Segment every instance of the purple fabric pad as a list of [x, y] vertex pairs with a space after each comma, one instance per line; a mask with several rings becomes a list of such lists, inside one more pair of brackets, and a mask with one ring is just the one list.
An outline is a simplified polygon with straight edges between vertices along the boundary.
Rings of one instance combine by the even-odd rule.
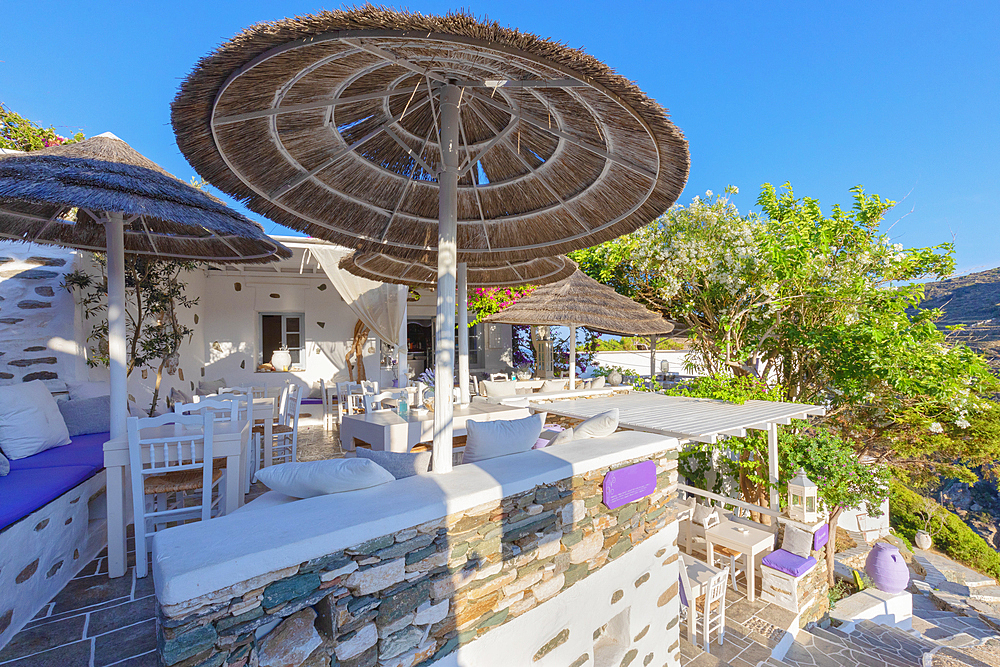
[[90, 466], [64, 466], [60, 467], [13, 470], [6, 476], [0, 479], [0, 531], [46, 505], [93, 475], [96, 471]]
[[322, 398], [305, 398], [301, 400], [301, 405], [322, 405]]
[[52, 448], [31, 456], [11, 462], [11, 471], [68, 466], [85, 466], [96, 472], [104, 467], [103, 445], [110, 439], [110, 434], [106, 432], [74, 436], [68, 445]]
[[778, 549], [766, 555], [762, 560], [762, 564], [797, 578], [806, 572], [817, 563], [813, 557], [803, 558], [782, 549]]
[[820, 550], [827, 543], [829, 536], [829, 524], [824, 524], [814, 533], [814, 539], [813, 550], [816, 551]]

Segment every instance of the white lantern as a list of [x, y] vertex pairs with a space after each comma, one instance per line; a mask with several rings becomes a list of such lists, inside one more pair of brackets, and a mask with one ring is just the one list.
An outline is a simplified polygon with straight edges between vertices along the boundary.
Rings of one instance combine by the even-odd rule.
[[788, 484], [788, 514], [791, 519], [807, 524], [813, 524], [819, 519], [818, 496], [818, 486], [808, 478], [804, 470], [800, 469]]

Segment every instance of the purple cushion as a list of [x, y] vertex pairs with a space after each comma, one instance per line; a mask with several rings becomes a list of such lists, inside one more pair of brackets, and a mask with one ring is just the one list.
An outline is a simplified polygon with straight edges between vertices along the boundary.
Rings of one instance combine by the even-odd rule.
[[803, 558], [782, 549], [778, 549], [766, 555], [762, 560], [762, 564], [795, 577], [800, 576], [808, 571], [811, 567], [815, 565], [816, 561], [814, 557]]
[[85, 466], [96, 472], [104, 467], [103, 444], [110, 439], [110, 434], [106, 432], [74, 436], [68, 445], [52, 448], [31, 456], [11, 462], [11, 471], [68, 466]]
[[305, 398], [301, 400], [301, 404], [306, 405], [322, 405], [323, 401], [322, 398]]
[[93, 475], [96, 471], [90, 466], [65, 466], [59, 467], [12, 470], [9, 474], [0, 479], [0, 531], [59, 497]]

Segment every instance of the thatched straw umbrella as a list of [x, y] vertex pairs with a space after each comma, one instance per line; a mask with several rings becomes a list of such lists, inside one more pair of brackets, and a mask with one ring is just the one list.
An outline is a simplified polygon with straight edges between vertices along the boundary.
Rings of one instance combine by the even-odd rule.
[[127, 411], [124, 258], [127, 252], [159, 257], [232, 263], [265, 262], [292, 255], [288, 249], [268, 237], [259, 225], [232, 210], [213, 197], [173, 177], [112, 134], [107, 133], [82, 141], [27, 153], [0, 155], [0, 236], [26, 242], [46, 243], [93, 251], [108, 252], [108, 306], [111, 395], [111, 438], [124, 437]]
[[492, 262], [550, 256], [593, 245], [637, 229], [671, 207], [684, 187], [689, 167], [688, 145], [663, 108], [603, 63], [579, 50], [457, 13], [441, 17], [391, 11], [369, 5], [348, 11], [328, 12], [252, 26], [203, 59], [183, 84], [173, 104], [172, 119], [179, 147], [199, 173], [216, 186], [246, 202], [251, 209], [285, 225], [349, 247], [438, 263], [438, 292], [434, 470], [449, 471], [451, 436], [451, 388], [457, 263], [483, 257]]
[[[512, 262], [508, 261], [498, 265], [469, 265], [460, 262], [457, 270], [458, 332], [468, 330], [468, 289], [479, 287], [500, 287], [547, 284], [568, 277], [576, 270], [576, 264], [563, 255]], [[430, 287], [435, 287], [437, 283], [437, 267], [424, 263], [405, 260], [377, 253], [356, 252], [340, 260], [339, 267], [358, 276], [381, 282]], [[460, 392], [460, 401], [463, 405], [470, 403], [469, 386], [469, 364], [468, 337], [459, 335], [458, 373]]]
[[571, 384], [575, 379], [576, 339], [576, 327], [581, 326], [600, 333], [627, 336], [648, 336], [654, 338], [652, 354], [655, 354], [655, 337], [674, 331], [674, 324], [656, 313], [577, 270], [568, 278], [539, 288], [510, 307], [487, 317], [484, 321], [517, 325], [568, 326], [570, 333], [570, 350], [569, 371]]

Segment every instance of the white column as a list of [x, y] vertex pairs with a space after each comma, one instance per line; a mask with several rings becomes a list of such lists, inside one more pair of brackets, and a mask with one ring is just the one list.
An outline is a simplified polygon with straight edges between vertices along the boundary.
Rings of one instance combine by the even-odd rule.
[[440, 97], [441, 129], [440, 135], [442, 164], [438, 177], [439, 191], [438, 279], [437, 286], [434, 435], [433, 444], [433, 473], [446, 473], [452, 470], [454, 385], [457, 246], [457, 218], [459, 115], [460, 88], [450, 82], [442, 88]]
[[569, 326], [569, 390], [575, 390], [575, 377], [576, 371], [575, 367], [576, 359], [576, 324], [572, 323], [567, 326]]
[[112, 439], [126, 436], [125, 426], [128, 415], [127, 401], [128, 397], [126, 367], [125, 277], [124, 260], [123, 216], [119, 213], [110, 213], [104, 222], [106, 234], [107, 253], [108, 307], [108, 335], [110, 366], [110, 435]]
[[768, 425], [767, 433], [768, 439], [768, 458], [769, 480], [771, 484], [770, 495], [770, 508], [775, 511], [780, 511], [779, 492], [777, 485], [779, 478], [778, 453], [778, 425], [773, 423]]
[[400, 285], [399, 287], [403, 301], [403, 315], [398, 336], [397, 347], [397, 352], [398, 386], [402, 388], [408, 386], [408, 382], [407, 373], [408, 369], [407, 352], [408, 347], [407, 342], [408, 331], [407, 330], [407, 306], [408, 288], [404, 285]]
[[658, 339], [658, 336], [651, 336], [650, 367], [650, 383], [649, 385], [651, 391], [654, 387], [656, 372], [656, 351]]
[[467, 406], [470, 402], [469, 339], [468, 308], [467, 263], [463, 262], [458, 264], [457, 271], [458, 327], [459, 365], [460, 403]]

